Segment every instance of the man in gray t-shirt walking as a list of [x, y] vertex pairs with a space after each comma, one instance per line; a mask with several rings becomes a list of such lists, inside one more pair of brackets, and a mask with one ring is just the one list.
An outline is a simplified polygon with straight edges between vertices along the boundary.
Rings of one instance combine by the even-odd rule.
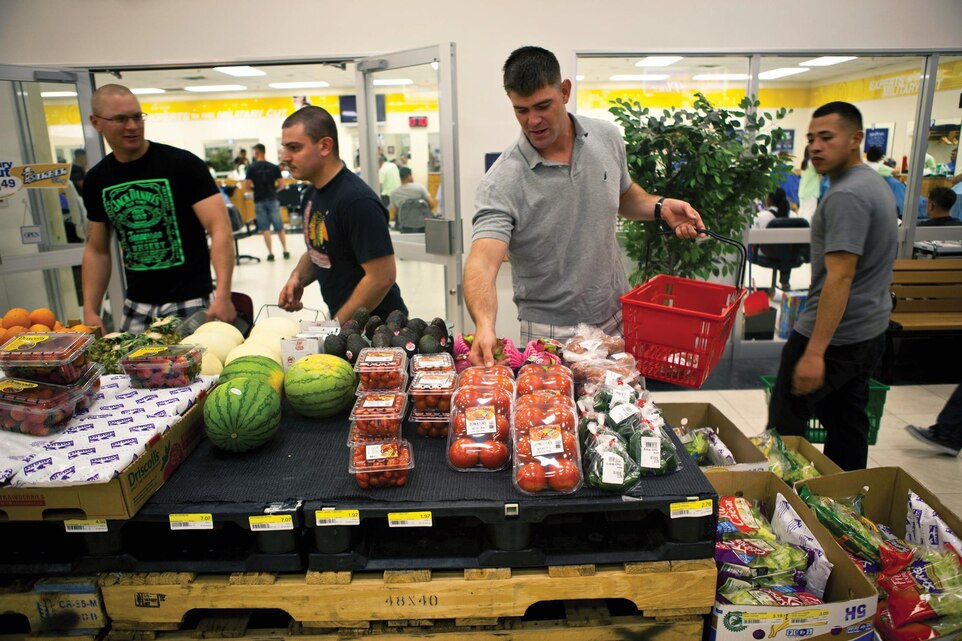
[[861, 114], [855, 106], [844, 102], [831, 102], [814, 111], [807, 136], [813, 165], [820, 174], [828, 175], [832, 185], [819, 204], [813, 218], [811, 242], [812, 280], [807, 303], [785, 346], [769, 409], [768, 427], [786, 435], [804, 435], [808, 418], [814, 413], [827, 431], [824, 453], [846, 471], [866, 468], [868, 448], [868, 420], [866, 414], [869, 378], [884, 350], [884, 338], [891, 310], [889, 290], [897, 247], [897, 208], [891, 191], [878, 173], [862, 163], [860, 151], [864, 136]]
[[477, 193], [470, 254], [465, 266], [464, 287], [466, 304], [476, 326], [470, 359], [475, 364], [492, 364], [497, 310], [496, 276], [506, 254], [511, 260], [514, 296], [522, 326], [522, 344], [537, 337], [569, 338], [578, 322], [599, 326], [609, 334], [622, 334], [620, 297], [629, 287], [615, 237], [616, 215], [635, 220], [664, 220], [679, 238], [696, 238], [696, 229], [704, 226], [698, 213], [686, 202], [648, 194], [629, 178], [623, 136], [613, 123], [569, 114], [565, 108], [571, 94], [571, 80], [562, 80], [559, 63], [553, 53], [538, 47], [523, 47], [512, 52], [503, 67], [503, 84], [522, 130], [518, 141], [506, 150], [481, 181]]

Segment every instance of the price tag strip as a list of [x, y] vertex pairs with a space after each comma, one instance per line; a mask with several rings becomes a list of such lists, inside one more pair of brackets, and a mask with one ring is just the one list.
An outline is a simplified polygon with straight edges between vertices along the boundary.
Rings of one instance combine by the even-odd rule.
[[213, 524], [212, 514], [169, 514], [170, 530], [213, 530]]
[[359, 514], [359, 510], [353, 509], [344, 509], [322, 508], [324, 509], [315, 511], [315, 524], [317, 527], [334, 526], [356, 526], [360, 524]]
[[670, 519], [683, 518], [692, 518], [712, 515], [712, 499], [705, 499], [703, 500], [692, 500], [670, 504]]
[[396, 512], [388, 513], [388, 521], [389, 527], [432, 527], [432, 513], [429, 511], [422, 511], [418, 512]]
[[67, 533], [104, 533], [108, 532], [107, 520], [103, 519], [71, 519], [64, 521], [65, 529]]
[[258, 515], [249, 517], [249, 523], [251, 531], [273, 531], [294, 530], [293, 517], [289, 514], [278, 514], [276, 515]]

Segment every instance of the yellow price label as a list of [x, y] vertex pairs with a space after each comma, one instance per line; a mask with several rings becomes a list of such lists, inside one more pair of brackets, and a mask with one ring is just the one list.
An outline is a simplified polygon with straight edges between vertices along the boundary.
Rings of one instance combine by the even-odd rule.
[[11, 351], [23, 349], [29, 349], [49, 339], [49, 336], [42, 334], [34, 334], [24, 333], [17, 336], [6, 345], [5, 351]]
[[292, 515], [288, 514], [280, 514], [278, 515], [265, 515], [249, 516], [249, 522], [251, 531], [293, 530], [294, 528]]
[[107, 519], [69, 519], [64, 521], [65, 531], [69, 533], [108, 532]]
[[142, 356], [151, 355], [163, 352], [168, 351], [168, 346], [148, 346], [139, 349], [129, 354], [128, 358], [131, 359], [137, 358]]
[[315, 511], [315, 525], [319, 527], [330, 526], [355, 526], [360, 524], [359, 510], [353, 509], [324, 509]]
[[169, 514], [169, 519], [171, 530], [213, 530], [213, 521], [212, 514], [206, 513], [189, 514], [186, 513], [182, 514]]
[[707, 516], [712, 514], [712, 499], [690, 501], [678, 502], [670, 504], [670, 518], [689, 518]]
[[429, 511], [419, 511], [415, 512], [396, 512], [388, 513], [388, 521], [389, 527], [432, 527], [432, 513]]

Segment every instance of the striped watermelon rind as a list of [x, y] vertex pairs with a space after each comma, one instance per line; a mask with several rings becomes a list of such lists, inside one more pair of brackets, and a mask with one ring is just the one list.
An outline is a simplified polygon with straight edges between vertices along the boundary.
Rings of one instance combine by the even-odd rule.
[[217, 383], [222, 384], [239, 377], [252, 377], [264, 379], [279, 394], [283, 394], [284, 384], [284, 372], [282, 367], [274, 360], [265, 356], [249, 355], [236, 358], [224, 366]]
[[336, 356], [325, 354], [313, 354], [296, 361], [289, 367], [284, 379], [284, 387], [287, 398], [293, 408], [300, 414], [309, 418], [323, 418], [333, 416], [346, 409], [354, 399], [355, 373], [349, 362]]
[[227, 451], [244, 452], [258, 448], [271, 439], [277, 431], [281, 421], [281, 396], [264, 380], [254, 377], [239, 377], [217, 387], [210, 392], [204, 406], [205, 433], [214, 445]]

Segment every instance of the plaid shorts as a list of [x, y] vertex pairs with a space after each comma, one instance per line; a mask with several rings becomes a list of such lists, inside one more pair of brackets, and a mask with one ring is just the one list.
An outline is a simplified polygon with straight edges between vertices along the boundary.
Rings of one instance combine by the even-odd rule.
[[135, 334], [139, 334], [146, 330], [150, 323], [159, 318], [170, 316], [178, 316], [184, 319], [199, 311], [209, 307], [211, 296], [207, 296], [178, 302], [159, 304], [142, 303], [133, 301], [125, 298], [123, 312], [123, 319], [121, 330]]
[[[523, 349], [530, 341], [540, 338], [551, 338], [563, 342], [575, 335], [576, 326], [560, 326], [521, 320], [521, 344], [518, 348]], [[616, 314], [598, 326], [606, 335], [616, 337], [623, 337], [623, 310], [618, 310]]]

